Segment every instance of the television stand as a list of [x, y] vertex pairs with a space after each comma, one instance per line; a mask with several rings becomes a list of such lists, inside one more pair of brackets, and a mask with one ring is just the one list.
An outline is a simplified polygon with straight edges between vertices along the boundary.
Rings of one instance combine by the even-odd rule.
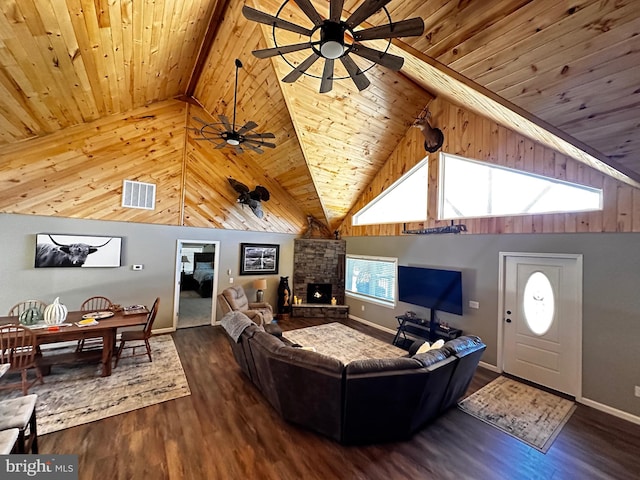
[[462, 335], [462, 330], [454, 328], [445, 328], [435, 322], [434, 313], [432, 312], [430, 321], [417, 317], [409, 317], [402, 315], [395, 317], [398, 323], [397, 332], [393, 341], [393, 345], [408, 350], [415, 340], [426, 340], [433, 342], [439, 339], [446, 341], [457, 338]]

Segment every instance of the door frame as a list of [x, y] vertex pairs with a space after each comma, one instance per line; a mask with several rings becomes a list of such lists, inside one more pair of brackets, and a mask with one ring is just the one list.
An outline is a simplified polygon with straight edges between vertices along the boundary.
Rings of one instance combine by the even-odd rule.
[[519, 252], [499, 252], [498, 292], [497, 339], [497, 368], [499, 373], [504, 373], [504, 317], [505, 299], [506, 291], [505, 287], [506, 275], [506, 261], [508, 257], [527, 257], [544, 258], [565, 259], [574, 260], [580, 284], [576, 294], [580, 307], [576, 312], [578, 325], [577, 336], [577, 369], [576, 373], [578, 377], [576, 384], [577, 386], [575, 397], [576, 401], [582, 400], [582, 388], [583, 350], [582, 346], [583, 324], [583, 254], [547, 253]]
[[219, 270], [220, 261], [219, 257], [220, 253], [220, 241], [214, 240], [192, 239], [177, 239], [176, 243], [175, 266], [174, 293], [173, 330], [177, 331], [179, 315], [181, 276], [182, 269], [181, 254], [183, 244], [191, 244], [214, 245], [215, 249], [214, 254], [214, 270], [211, 301], [211, 320], [210, 325], [216, 325], [217, 297]]

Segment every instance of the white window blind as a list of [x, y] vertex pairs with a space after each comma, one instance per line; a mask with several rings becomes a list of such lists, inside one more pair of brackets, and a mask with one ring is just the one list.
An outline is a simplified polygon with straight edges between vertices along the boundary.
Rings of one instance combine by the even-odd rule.
[[395, 306], [396, 300], [396, 292], [397, 258], [378, 257], [374, 257], [351, 255], [346, 255], [346, 274], [345, 287], [347, 296], [355, 297], [388, 306]]

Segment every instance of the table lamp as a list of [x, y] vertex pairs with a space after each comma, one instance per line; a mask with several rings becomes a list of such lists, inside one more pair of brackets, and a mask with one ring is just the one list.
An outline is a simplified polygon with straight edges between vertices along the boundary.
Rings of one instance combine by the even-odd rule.
[[185, 270], [185, 263], [191, 263], [186, 255], [182, 255], [181, 261], [182, 263], [182, 271], [184, 274]]
[[253, 285], [255, 289], [256, 287], [257, 292], [256, 293], [256, 301], [259, 302], [263, 302], [264, 296], [264, 292], [263, 292], [267, 287], [267, 283], [266, 279], [256, 279], [258, 280], [254, 280]]

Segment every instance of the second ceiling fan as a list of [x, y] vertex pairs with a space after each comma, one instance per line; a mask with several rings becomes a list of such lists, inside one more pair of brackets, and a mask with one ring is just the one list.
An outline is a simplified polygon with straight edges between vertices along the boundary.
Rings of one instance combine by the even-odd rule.
[[[424, 21], [418, 17], [393, 23], [385, 6], [392, 0], [366, 0], [351, 14], [343, 22], [342, 15], [344, 0], [330, 0], [329, 17], [324, 19], [309, 0], [292, 0], [314, 25], [310, 29], [278, 17], [290, 0], [285, 0], [275, 16], [260, 11], [245, 5], [242, 11], [247, 19], [273, 27], [273, 39], [276, 47], [252, 51], [257, 58], [269, 58], [280, 54], [294, 69], [281, 80], [288, 83], [293, 83], [304, 74], [311, 76], [307, 71], [320, 57], [325, 60], [321, 76], [320, 94], [331, 91], [333, 87], [334, 75], [335, 60], [339, 60], [360, 92], [371, 84], [364, 72], [376, 64], [398, 72], [402, 66], [405, 59], [387, 52], [392, 38], [421, 35], [424, 30]], [[288, 45], [278, 46], [275, 33], [277, 28], [309, 37], [309, 41]], [[379, 26], [355, 30], [358, 26], [379, 10], [383, 10], [390, 23]], [[311, 54], [296, 67], [287, 60], [283, 55], [311, 48]], [[388, 39], [387, 48], [383, 51], [374, 49], [361, 44], [361, 41]], [[350, 56], [351, 53], [370, 61], [371, 65], [363, 71]]]
[[197, 117], [192, 117], [197, 121], [204, 125], [199, 128], [191, 128], [202, 136], [195, 140], [205, 140], [216, 144], [216, 150], [229, 146], [234, 147], [237, 154], [242, 154], [246, 148], [260, 154], [264, 153], [261, 147], [275, 148], [275, 144], [270, 142], [266, 142], [265, 139], [272, 139], [276, 136], [272, 133], [258, 133], [253, 131], [258, 125], [252, 121], [247, 121], [240, 129], [236, 123], [237, 97], [238, 83], [238, 72], [243, 66], [240, 60], [236, 58], [235, 63], [235, 80], [234, 95], [233, 118], [231, 123], [227, 116], [222, 114], [218, 115], [221, 123], [213, 123], [207, 122]]

